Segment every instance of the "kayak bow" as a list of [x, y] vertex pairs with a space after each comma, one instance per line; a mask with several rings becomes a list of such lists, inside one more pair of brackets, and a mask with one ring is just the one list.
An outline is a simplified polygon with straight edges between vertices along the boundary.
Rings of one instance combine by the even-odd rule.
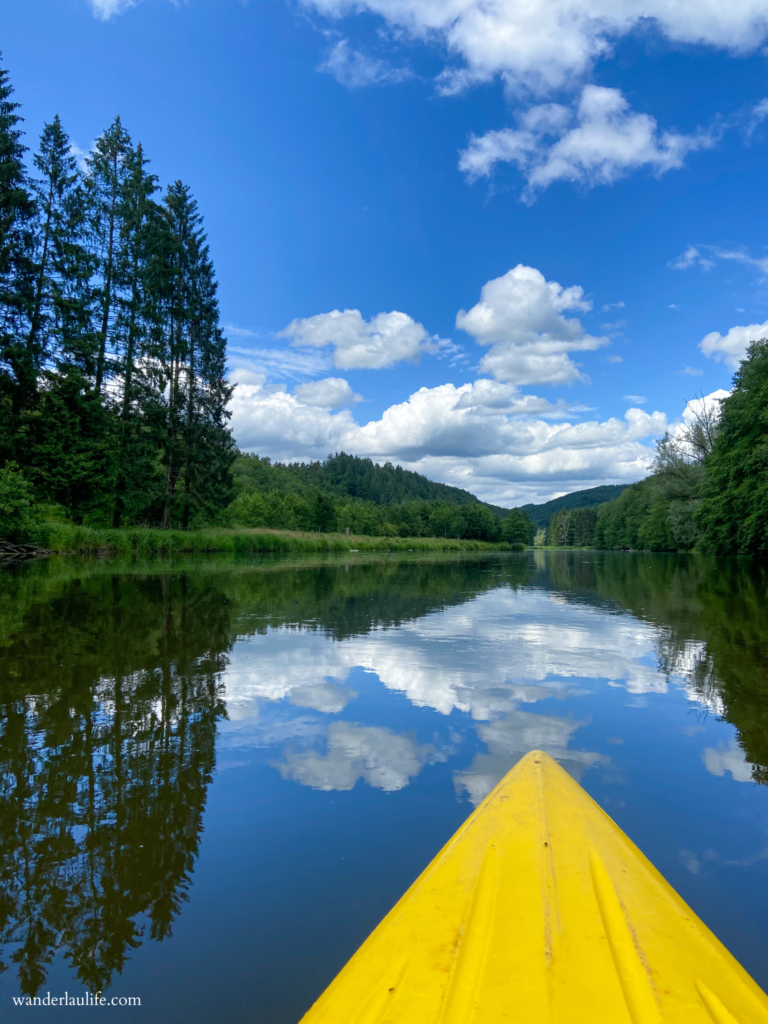
[[522, 758], [471, 815], [359, 949], [302, 1020], [302, 1024], [668, 1024], [768, 1024], [768, 997], [613, 821], [549, 755], [536, 750]]

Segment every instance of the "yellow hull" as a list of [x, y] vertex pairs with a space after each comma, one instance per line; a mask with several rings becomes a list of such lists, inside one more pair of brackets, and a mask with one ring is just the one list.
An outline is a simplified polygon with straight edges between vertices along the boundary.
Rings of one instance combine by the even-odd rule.
[[517, 764], [478, 807], [364, 943], [304, 1017], [304, 1024], [768, 1024], [768, 998], [623, 832], [550, 756], [532, 751]]

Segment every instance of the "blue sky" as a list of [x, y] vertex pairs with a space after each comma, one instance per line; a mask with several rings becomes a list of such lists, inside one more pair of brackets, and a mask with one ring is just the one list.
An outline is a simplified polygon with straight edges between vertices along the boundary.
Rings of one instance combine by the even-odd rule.
[[212, 243], [236, 389], [232, 424], [240, 446], [279, 458], [316, 458], [341, 449], [402, 464], [506, 506], [645, 475], [655, 436], [680, 419], [689, 398], [727, 388], [749, 338], [768, 334], [768, 251], [765, 247], [768, 0], [685, 3], [673, 0], [495, 0], [363, 0], [359, 3], [214, 0], [120, 2], [116, 0], [2, 0], [2, 51], [24, 113], [29, 145], [56, 112], [83, 153], [118, 112], [164, 183], [182, 177], [198, 198]]

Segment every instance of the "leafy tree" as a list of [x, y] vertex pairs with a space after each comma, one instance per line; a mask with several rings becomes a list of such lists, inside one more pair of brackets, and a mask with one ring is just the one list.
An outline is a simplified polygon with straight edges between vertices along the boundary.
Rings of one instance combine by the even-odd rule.
[[768, 338], [751, 343], [746, 356], [735, 375], [733, 390], [730, 396], [722, 401], [722, 412], [719, 429], [710, 455], [706, 462], [706, 480], [701, 503], [696, 513], [696, 521], [701, 531], [704, 547], [715, 552], [760, 555], [768, 554]]
[[518, 508], [513, 508], [502, 521], [501, 528], [501, 538], [505, 541], [512, 544], [528, 545], [532, 543], [535, 527], [526, 512]]

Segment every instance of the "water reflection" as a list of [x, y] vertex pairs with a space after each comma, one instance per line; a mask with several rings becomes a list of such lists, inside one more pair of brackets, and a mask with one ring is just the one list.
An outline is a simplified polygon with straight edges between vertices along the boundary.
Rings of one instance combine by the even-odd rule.
[[220, 675], [226, 661], [215, 642], [226, 630], [227, 610], [184, 578], [155, 577], [128, 584], [117, 577], [64, 580], [24, 607], [4, 605], [4, 626], [16, 619], [3, 635], [0, 699], [0, 908], [3, 914], [0, 947], [12, 946], [11, 958], [23, 993], [34, 994], [43, 984], [55, 951], [61, 950], [77, 978], [93, 992], [105, 988], [146, 934], [159, 941], [168, 937], [185, 898], [199, 844], [206, 793], [214, 763], [216, 719], [224, 713]]
[[[588, 748], [589, 715], [536, 707], [546, 701], [575, 701], [594, 692], [595, 681], [628, 691], [634, 701], [675, 688], [737, 728], [737, 743], [703, 748], [701, 770], [739, 782], [768, 780], [768, 633], [765, 572], [743, 564], [690, 557], [537, 552], [529, 555], [446, 561], [375, 561], [313, 565], [181, 563], [173, 571], [51, 561], [3, 573], [0, 592], [0, 942], [7, 951], [0, 967], [17, 975], [21, 992], [35, 994], [58, 951], [89, 990], [105, 989], [141, 942], [168, 938], [185, 900], [200, 846], [205, 806], [218, 755], [218, 771], [247, 766], [249, 750], [267, 750], [275, 777], [318, 791], [349, 792], [359, 783], [385, 793], [402, 792], [430, 766], [450, 762], [458, 748], [448, 726], [430, 739], [367, 713], [356, 673], [365, 672], [413, 708], [427, 709], [435, 716], [465, 716], [475, 744], [465, 762], [448, 765], [457, 795], [476, 805], [525, 751], [545, 748], [575, 775], [609, 765], [610, 755]], [[684, 851], [688, 871], [705, 870], [707, 854]]]
[[320, 790], [351, 790], [359, 778], [374, 788], [390, 793], [403, 788], [420, 772], [424, 764], [447, 760], [445, 754], [439, 752], [431, 745], [420, 745], [410, 736], [397, 733], [385, 728], [338, 721], [329, 725], [326, 736], [326, 753], [322, 754], [315, 750], [303, 751], [286, 750], [283, 760], [274, 763], [283, 777]]

